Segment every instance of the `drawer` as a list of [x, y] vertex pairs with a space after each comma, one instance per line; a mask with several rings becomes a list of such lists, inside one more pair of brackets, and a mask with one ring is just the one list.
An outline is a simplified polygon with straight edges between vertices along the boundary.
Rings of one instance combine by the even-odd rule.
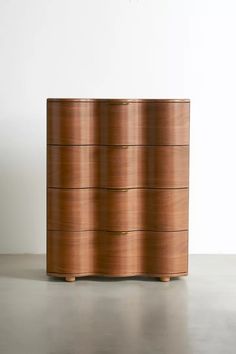
[[81, 144], [99, 144], [99, 117], [97, 107], [97, 103], [93, 101], [65, 101], [47, 101], [47, 143], [50, 144], [74, 145]]
[[117, 190], [101, 189], [54, 189], [48, 188], [48, 230], [55, 230], [76, 231], [89, 230], [127, 231], [136, 230], [173, 231], [184, 230], [188, 229], [188, 189], [121, 189]]
[[48, 144], [65, 145], [91, 145], [95, 144], [108, 145], [189, 145], [189, 116], [190, 102], [156, 102], [152, 101], [134, 102], [110, 100], [98, 101], [53, 101], [49, 100], [47, 106], [47, 138]]
[[188, 172], [189, 150], [189, 146], [83, 146], [52, 146], [48, 145], [48, 156], [47, 170], [48, 180], [48, 187], [67, 188], [90, 188], [88, 187], [117, 188], [183, 188], [188, 187]]
[[48, 231], [47, 238], [47, 272], [50, 273], [86, 275], [87, 274], [96, 274], [116, 276], [122, 275], [125, 276], [139, 274], [161, 275], [166, 274], [180, 275], [188, 272], [187, 262], [188, 260], [188, 233], [183, 231], [177, 232], [161, 232], [143, 231], [121, 232], [89, 231], [79, 232], [57, 231]]

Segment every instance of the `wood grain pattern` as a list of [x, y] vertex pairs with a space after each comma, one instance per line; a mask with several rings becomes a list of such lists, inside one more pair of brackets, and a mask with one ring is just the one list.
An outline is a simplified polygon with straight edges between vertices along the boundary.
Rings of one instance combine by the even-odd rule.
[[99, 187], [99, 159], [101, 147], [95, 146], [57, 146], [49, 145], [47, 149], [47, 183], [48, 187], [67, 188], [80, 188]]
[[145, 196], [146, 210], [147, 213], [146, 218], [147, 225], [149, 230], [171, 231], [184, 230], [188, 229], [188, 199], [189, 193], [188, 189], [158, 190], [152, 189], [154, 190], [148, 189]]
[[86, 144], [99, 144], [99, 116], [97, 110], [97, 106], [96, 102], [88, 102], [84, 101], [80, 102], [60, 101], [48, 101], [47, 106], [47, 140], [48, 144], [63, 144], [67, 145]]
[[99, 187], [108, 188], [128, 188], [145, 187], [146, 185], [147, 174], [146, 157], [147, 153], [145, 147], [139, 146], [127, 146], [122, 145], [118, 146], [102, 146], [100, 152], [100, 163], [99, 167], [100, 177], [100, 183]]
[[48, 187], [61, 188], [89, 188], [93, 187], [100, 188], [184, 188], [188, 187], [188, 170], [189, 150], [188, 146], [94, 146], [52, 146], [48, 145]]
[[156, 146], [154, 147], [146, 148], [147, 152], [145, 158], [147, 167], [146, 172], [147, 179], [146, 188], [187, 188], [189, 185], [189, 146]]
[[116, 145], [127, 145], [146, 144], [147, 128], [147, 120], [144, 103], [130, 103], [124, 104], [117, 102], [104, 102], [100, 103], [100, 107], [101, 125], [100, 129], [101, 133], [101, 144]]
[[47, 274], [65, 277], [67, 281], [74, 281], [76, 276], [94, 275], [117, 276], [144, 275], [159, 276], [163, 282], [175, 276], [188, 275], [188, 214], [189, 126], [190, 100], [165, 99], [47, 99]]
[[98, 205], [100, 200], [98, 191], [91, 189], [48, 189], [47, 198], [47, 226], [49, 230], [66, 230], [70, 231], [91, 230], [95, 230], [99, 228], [97, 210], [98, 212]]
[[190, 104], [185, 102], [181, 104], [177, 103], [168, 103], [164, 104], [156, 102], [151, 102], [146, 105], [146, 114], [148, 118], [149, 130], [148, 140], [151, 145], [189, 145], [189, 124], [190, 108]]
[[149, 229], [149, 225], [146, 224], [145, 211], [145, 204], [146, 190], [141, 189], [107, 190], [103, 189], [98, 191], [100, 201], [99, 204], [99, 230], [121, 231], [138, 230]]
[[95, 242], [97, 237], [96, 232], [91, 231], [79, 232], [47, 231], [47, 272], [64, 273], [68, 274], [72, 273], [79, 273], [84, 274], [93, 273], [96, 267], [96, 244]]
[[127, 189], [123, 190], [93, 189], [48, 189], [48, 230], [80, 231], [87, 230], [102, 230], [119, 231], [142, 230], [169, 231], [185, 230], [188, 229], [188, 189], [169, 189], [165, 190], [153, 189]]
[[140, 275], [163, 275], [168, 274], [173, 276], [187, 274], [188, 270], [187, 258], [188, 250], [188, 235], [187, 231], [173, 232], [167, 232], [135, 231], [124, 233], [97, 231], [76, 232], [56, 231], [48, 231], [47, 242], [47, 272], [53, 274], [60, 274], [64, 275], [68, 274], [83, 275], [92, 275], [96, 274], [101, 275], [119, 276]]
[[48, 144], [79, 145], [90, 144], [113, 145], [188, 145], [189, 141], [189, 102], [184, 101], [173, 102], [143, 101], [131, 102], [123, 100], [110, 100], [74, 101], [58, 101], [48, 100], [47, 111], [47, 128]]

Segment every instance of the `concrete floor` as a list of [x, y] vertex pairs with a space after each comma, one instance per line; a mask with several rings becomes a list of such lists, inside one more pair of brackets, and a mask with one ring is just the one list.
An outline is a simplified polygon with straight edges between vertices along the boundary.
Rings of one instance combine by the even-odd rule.
[[173, 280], [169, 283], [161, 283], [154, 279], [138, 278], [127, 278], [120, 280], [92, 278], [79, 279], [74, 283], [67, 283], [62, 280], [49, 278], [45, 274], [45, 256], [25, 255], [1, 255], [0, 260], [0, 354], [7, 354], [104, 354], [151, 354], [155, 353], [166, 354], [189, 354], [193, 353], [222, 354], [236, 354], [236, 256], [190, 256], [190, 277]]

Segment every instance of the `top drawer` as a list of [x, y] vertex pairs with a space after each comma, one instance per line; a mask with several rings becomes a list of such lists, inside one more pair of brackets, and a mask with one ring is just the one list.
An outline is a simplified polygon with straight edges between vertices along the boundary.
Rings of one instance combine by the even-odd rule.
[[137, 101], [137, 102], [126, 100], [93, 100], [89, 101], [69, 100], [48, 100], [47, 111], [47, 128], [48, 144], [71, 145], [178, 145], [189, 145], [189, 101], [168, 102], [155, 100], [151, 101]]

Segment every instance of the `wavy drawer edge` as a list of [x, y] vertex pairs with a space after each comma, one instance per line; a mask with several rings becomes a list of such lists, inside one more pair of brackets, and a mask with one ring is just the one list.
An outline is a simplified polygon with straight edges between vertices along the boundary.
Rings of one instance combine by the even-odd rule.
[[119, 274], [99, 273], [95, 272], [87, 273], [57, 273], [47, 272], [48, 277], [49, 276], [62, 277], [69, 277], [67, 276], [77, 277], [96, 276], [109, 277], [113, 278], [118, 277], [125, 277], [140, 276], [159, 277], [172, 277], [187, 276], [188, 274], [188, 272], [178, 273], [158, 273], [152, 274], [144, 272], [145, 273], [131, 273], [123, 274], [125, 273]]
[[95, 98], [47, 98], [48, 103], [49, 102], [83, 102], [105, 102], [110, 103], [115, 102], [119, 103], [126, 102], [130, 103], [143, 102], [166, 103], [170, 102], [176, 103], [180, 102], [181, 103], [190, 103], [190, 99], [186, 98], [182, 99], [175, 98], [177, 99], [171, 99], [165, 98], [161, 99], [156, 99], [148, 98], [150, 99], [144, 98], [136, 99], [132, 98], [128, 99], [124, 98], [110, 99], [112, 98], [99, 98], [101, 99]]

